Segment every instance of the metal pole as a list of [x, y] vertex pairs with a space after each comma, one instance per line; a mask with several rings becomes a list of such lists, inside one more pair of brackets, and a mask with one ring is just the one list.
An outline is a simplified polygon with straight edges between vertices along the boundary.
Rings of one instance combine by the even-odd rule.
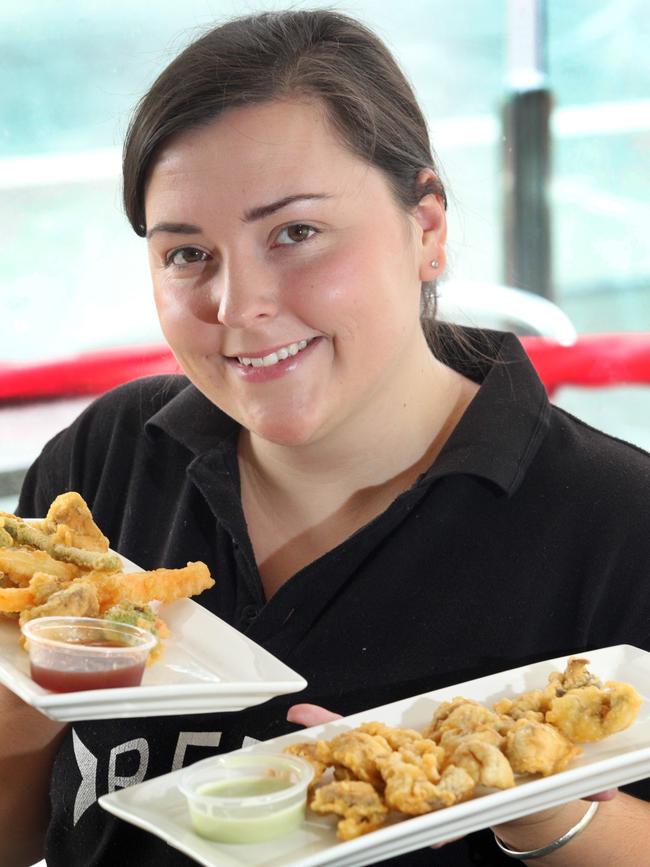
[[548, 191], [551, 158], [550, 119], [552, 101], [546, 73], [545, 50], [545, 0], [508, 0], [508, 93], [503, 112], [503, 161], [505, 230], [504, 275], [506, 284], [531, 291], [550, 299], [553, 295], [552, 284], [551, 227]]

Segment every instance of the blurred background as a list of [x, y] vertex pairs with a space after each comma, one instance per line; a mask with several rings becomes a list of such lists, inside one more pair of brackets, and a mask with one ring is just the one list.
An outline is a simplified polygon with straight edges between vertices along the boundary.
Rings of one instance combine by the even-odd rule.
[[[26, 0], [0, 6], [0, 199], [2, 303], [0, 322], [0, 363], [31, 363], [103, 348], [161, 342], [149, 285], [144, 241], [133, 234], [120, 208], [120, 147], [133, 106], [164, 65], [206, 27], [232, 15], [284, 7], [278, 2], [219, 0], [160, 0], [134, 3], [129, 0]], [[578, 333], [650, 330], [650, 247], [646, 235], [650, 221], [650, 70], [647, 35], [650, 31], [650, 3], [642, 0], [549, 0], [543, 6], [542, 87], [550, 101], [548, 156], [549, 273], [545, 293], [570, 319]], [[504, 114], [522, 80], [515, 81], [517, 20], [540, 3], [502, 0], [359, 0], [334, 5], [368, 23], [390, 46], [410, 78], [425, 110], [450, 197], [450, 280], [512, 285], [512, 262], [508, 262], [506, 190], [512, 170], [504, 140]], [[21, 473], [48, 437], [85, 403], [83, 398], [24, 406], [16, 401], [0, 405], [0, 508], [12, 508]], [[556, 401], [595, 425], [647, 448], [650, 444], [650, 389], [641, 385], [596, 390], [565, 388], [553, 396]], [[294, 9], [335, 4], [297, 2]]]

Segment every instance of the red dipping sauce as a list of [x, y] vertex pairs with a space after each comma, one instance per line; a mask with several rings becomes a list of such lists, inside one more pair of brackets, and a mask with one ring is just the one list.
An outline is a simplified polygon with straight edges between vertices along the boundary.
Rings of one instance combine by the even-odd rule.
[[42, 687], [55, 692], [67, 692], [122, 687], [138, 686], [141, 682], [144, 669], [144, 664], [124, 666], [116, 669], [100, 671], [69, 671], [46, 668], [30, 663], [31, 678]]
[[45, 689], [58, 693], [140, 686], [148, 656], [158, 641], [150, 632], [129, 624], [93, 618], [66, 616], [52, 616], [30, 620], [21, 627], [27, 642], [32, 680]]

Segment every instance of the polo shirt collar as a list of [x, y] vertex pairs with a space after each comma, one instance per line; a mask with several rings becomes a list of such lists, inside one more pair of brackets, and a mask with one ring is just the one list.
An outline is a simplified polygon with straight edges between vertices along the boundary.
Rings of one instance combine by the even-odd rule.
[[[471, 357], [457, 348], [442, 351], [442, 360], [463, 374], [478, 382], [481, 386], [431, 468], [420, 477], [415, 486], [427, 485], [446, 475], [467, 474], [487, 479], [509, 496], [516, 491], [547, 432], [550, 419], [550, 406], [545, 390], [523, 348], [513, 334], [470, 329], [461, 329], [479, 355]], [[145, 429], [150, 437], [161, 431], [184, 446], [197, 458], [212, 452], [233, 453], [240, 425], [211, 403], [193, 384], [189, 384], [146, 422]], [[454, 346], [453, 342], [447, 342], [447, 347]], [[481, 354], [486, 357], [485, 363], [480, 358]]]
[[420, 481], [425, 483], [446, 475], [469, 474], [483, 478], [493, 483], [509, 496], [517, 490], [549, 429], [551, 408], [545, 389], [519, 340], [512, 334], [465, 329], [465, 333], [470, 335], [475, 349], [489, 357], [484, 365], [474, 359], [446, 359], [450, 366], [482, 384], [432, 466]]

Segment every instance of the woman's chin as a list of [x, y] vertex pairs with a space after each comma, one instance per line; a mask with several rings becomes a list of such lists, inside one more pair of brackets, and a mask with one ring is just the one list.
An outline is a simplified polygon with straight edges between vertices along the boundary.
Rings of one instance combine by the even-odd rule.
[[310, 443], [316, 435], [316, 424], [307, 422], [304, 418], [298, 419], [290, 419], [285, 416], [272, 419], [256, 420], [256, 422], [246, 426], [255, 437], [278, 445], [290, 447], [298, 447]]

